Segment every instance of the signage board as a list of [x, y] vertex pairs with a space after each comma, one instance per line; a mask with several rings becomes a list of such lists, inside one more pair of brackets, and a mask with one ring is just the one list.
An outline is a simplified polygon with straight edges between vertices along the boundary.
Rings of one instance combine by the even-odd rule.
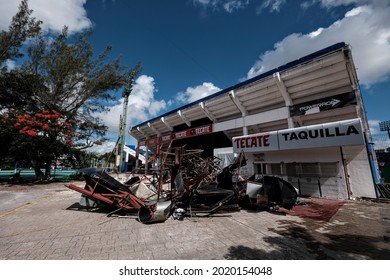
[[278, 136], [276, 131], [272, 132], [255, 134], [239, 137], [233, 137], [233, 152], [239, 153], [240, 151], [251, 152], [263, 151], [278, 150]]
[[183, 131], [172, 133], [171, 135], [174, 140], [182, 139], [184, 138], [202, 135], [212, 133], [212, 124], [204, 126], [189, 129]]
[[160, 141], [161, 143], [170, 142], [172, 138], [171, 135], [171, 134], [163, 136], [160, 137]]
[[340, 146], [351, 145], [364, 144], [364, 139], [360, 122], [360, 120], [357, 119], [349, 121], [343, 121], [332, 123], [328, 123], [291, 129], [282, 130], [278, 131], [279, 149], [282, 150], [291, 149], [310, 148], [319, 147]]
[[365, 144], [360, 119], [349, 120], [315, 125], [297, 128], [288, 129], [270, 132], [243, 136], [233, 138], [233, 150], [236, 154], [242, 151], [247, 152], [252, 152], [280, 150], [297, 149], [323, 147], [353, 145]]
[[357, 105], [356, 96], [354, 92], [346, 93], [325, 98], [323, 98], [303, 103], [290, 106], [290, 116], [293, 117], [293, 116], [306, 115], [323, 111], [344, 107], [350, 105]]
[[138, 146], [147, 146], [158, 145], [162, 143], [170, 142], [171, 140], [175, 140], [202, 135], [211, 133], [213, 132], [213, 128], [212, 123], [208, 125], [202, 126], [181, 131], [172, 133], [168, 135], [162, 136], [157, 138], [153, 138], [143, 141], [138, 142]]

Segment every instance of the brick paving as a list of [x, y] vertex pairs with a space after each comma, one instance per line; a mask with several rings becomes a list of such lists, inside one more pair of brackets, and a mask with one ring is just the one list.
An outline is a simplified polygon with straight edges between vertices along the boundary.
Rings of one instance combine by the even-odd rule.
[[390, 259], [390, 204], [367, 201], [347, 201], [329, 221], [275, 213], [242, 210], [237, 212], [206, 217], [198, 217], [186, 218], [182, 221], [169, 219], [163, 223], [145, 225], [139, 222], [133, 217], [108, 216], [103, 212], [76, 211], [71, 207], [80, 200], [80, 194], [58, 184], [47, 188], [20, 190], [15, 197], [11, 195], [12, 189], [0, 191], [0, 204], [5, 205], [2, 201], [7, 200], [7, 207], [0, 208], [0, 260], [117, 260], [130, 259], [173, 260], [180, 259], [184, 260], [265, 259], [271, 260], [280, 259], [290, 260], [321, 259]]

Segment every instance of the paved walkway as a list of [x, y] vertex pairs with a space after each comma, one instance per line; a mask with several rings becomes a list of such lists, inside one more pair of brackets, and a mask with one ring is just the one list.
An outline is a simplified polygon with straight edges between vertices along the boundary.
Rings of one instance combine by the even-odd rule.
[[31, 188], [17, 191], [1, 188], [0, 194], [0, 260], [20, 260], [110, 259], [114, 260], [127, 259], [152, 259], [156, 260], [191, 259], [205, 260], [242, 259], [363, 259], [390, 259], [390, 204], [365, 201], [347, 201], [329, 221], [275, 213], [242, 211], [205, 218], [190, 218], [180, 221], [170, 219], [163, 223], [144, 225], [134, 218], [124, 217], [107, 217], [106, 213], [78, 211], [71, 207], [79, 201], [81, 195], [58, 184], [37, 189]]

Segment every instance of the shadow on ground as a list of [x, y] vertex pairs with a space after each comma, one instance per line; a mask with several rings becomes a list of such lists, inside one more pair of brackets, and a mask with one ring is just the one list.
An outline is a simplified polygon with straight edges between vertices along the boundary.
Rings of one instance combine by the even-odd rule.
[[348, 234], [326, 233], [311, 232], [305, 228], [305, 222], [299, 223], [281, 220], [282, 228], [274, 229], [268, 229], [278, 234], [280, 236], [266, 237], [263, 239], [269, 246], [270, 250], [264, 250], [240, 245], [230, 247], [228, 252], [223, 258], [233, 260], [254, 260], [258, 259], [269, 260], [297, 260], [301, 259], [334, 260], [364, 259], [379, 260], [390, 260], [390, 242], [386, 240], [383, 236], [374, 237], [356, 234]]

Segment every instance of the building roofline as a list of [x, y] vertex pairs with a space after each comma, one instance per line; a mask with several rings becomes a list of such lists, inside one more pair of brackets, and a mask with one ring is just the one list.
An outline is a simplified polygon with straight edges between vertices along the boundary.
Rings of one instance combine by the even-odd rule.
[[335, 44], [300, 58], [268, 71], [249, 79], [229, 87], [215, 93], [182, 106], [172, 110], [154, 118], [148, 120], [139, 124], [132, 126], [135, 127], [139, 127], [145, 125], [149, 122], [152, 122], [161, 118], [175, 113], [179, 110], [182, 110], [188, 108], [197, 104], [221, 95], [225, 93], [250, 84], [256, 81], [272, 75], [277, 72], [279, 72], [288, 69], [316, 58], [335, 51], [339, 49], [344, 48], [347, 44], [344, 42], [340, 42]]

